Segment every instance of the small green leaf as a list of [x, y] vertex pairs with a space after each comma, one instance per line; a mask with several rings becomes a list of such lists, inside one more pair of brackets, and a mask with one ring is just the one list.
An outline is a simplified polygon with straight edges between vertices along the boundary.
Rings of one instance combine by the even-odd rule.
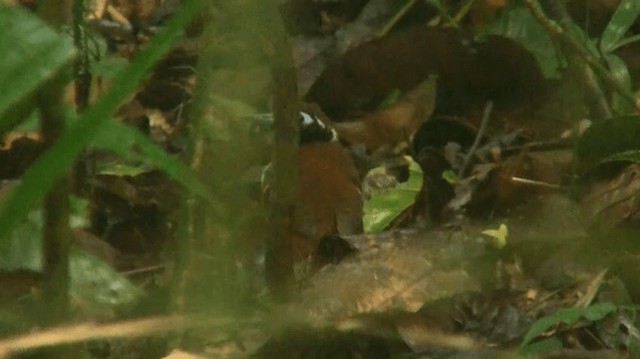
[[74, 53], [74, 46], [70, 39], [59, 34], [34, 15], [19, 7], [5, 5], [0, 1], [0, 55], [0, 84], [2, 84], [2, 96], [0, 96], [0, 115], [33, 90], [42, 82], [48, 79], [62, 66], [70, 60]]
[[626, 33], [633, 24], [640, 13], [640, 2], [637, 0], [622, 0], [619, 4], [603, 33], [601, 38], [600, 47], [603, 53], [611, 53], [616, 47]]
[[459, 180], [458, 175], [452, 170], [444, 170], [442, 174], [442, 178], [450, 184], [452, 184], [452, 185], [458, 182]]
[[507, 243], [508, 227], [504, 223], [499, 225], [499, 229], [490, 229], [482, 231], [481, 233], [490, 237], [491, 237], [490, 244], [497, 249], [501, 249], [505, 247]]
[[372, 193], [371, 198], [364, 204], [364, 224], [365, 232], [369, 233], [381, 231], [391, 223], [398, 215], [415, 201], [416, 194], [420, 191], [422, 184], [422, 173], [418, 164], [412, 160], [409, 169], [410, 175], [407, 182], [398, 184], [395, 188], [385, 190]]
[[398, 88], [394, 89], [390, 92], [387, 95], [383, 100], [378, 106], [378, 109], [382, 109], [387, 107], [393, 104], [398, 101], [399, 98], [401, 97], [402, 93]]

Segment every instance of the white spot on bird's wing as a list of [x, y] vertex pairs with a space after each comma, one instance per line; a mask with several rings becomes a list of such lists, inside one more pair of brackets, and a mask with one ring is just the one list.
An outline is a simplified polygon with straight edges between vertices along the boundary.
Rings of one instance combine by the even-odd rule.
[[326, 128], [326, 126], [323, 121], [312, 115], [308, 113], [301, 111], [300, 113], [303, 119], [302, 124], [304, 126], [309, 126], [315, 124], [313, 123], [317, 124], [322, 128]]
[[331, 142], [338, 142], [339, 138], [338, 134], [332, 127], [331, 132], [332, 137], [330, 141]]
[[315, 122], [316, 122], [314, 118], [312, 116], [305, 112], [300, 112], [301, 115], [303, 120], [302, 123], [303, 126], [307, 126], [311, 125]]

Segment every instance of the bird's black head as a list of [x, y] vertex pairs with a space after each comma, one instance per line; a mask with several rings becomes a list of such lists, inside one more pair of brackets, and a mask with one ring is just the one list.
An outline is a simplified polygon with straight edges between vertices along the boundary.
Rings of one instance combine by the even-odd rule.
[[301, 111], [299, 116], [300, 126], [300, 142], [301, 144], [317, 142], [336, 142], [338, 138], [336, 131], [330, 127], [317, 117], [307, 112]]

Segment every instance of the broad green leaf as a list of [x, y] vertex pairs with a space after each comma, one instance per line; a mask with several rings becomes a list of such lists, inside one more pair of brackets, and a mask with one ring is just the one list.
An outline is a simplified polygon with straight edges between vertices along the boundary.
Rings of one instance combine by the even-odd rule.
[[18, 188], [3, 205], [0, 214], [0, 238], [5, 237], [43, 197], [57, 179], [64, 175], [80, 152], [95, 136], [101, 129], [101, 125], [110, 119], [112, 114], [129, 95], [153, 65], [169, 48], [174, 40], [181, 32], [183, 27], [193, 15], [197, 13], [203, 5], [203, 1], [193, 0], [185, 2], [181, 10], [175, 13], [163, 29], [153, 38], [145, 49], [132, 61], [130, 65], [117, 76], [111, 88], [72, 124], [49, 149], [34, 162], [22, 177], [22, 183]]
[[604, 31], [601, 38], [600, 47], [603, 53], [609, 53], [613, 51], [626, 33], [633, 24], [640, 13], [640, 1], [636, 0], [621, 0], [610, 21]]
[[0, 84], [2, 84], [2, 94], [0, 98], [0, 115], [17, 102], [32, 91], [42, 82], [49, 78], [74, 55], [74, 48], [71, 39], [59, 34], [34, 15], [19, 7], [5, 5], [0, 1], [0, 55]]
[[497, 35], [509, 38], [519, 43], [534, 55], [543, 74], [547, 78], [558, 78], [560, 75], [560, 57], [547, 33], [544, 29], [524, 6], [520, 5], [510, 5], [500, 13], [497, 19], [486, 27], [480, 37], [488, 35]]
[[378, 232], [384, 229], [395, 218], [415, 201], [416, 194], [420, 191], [422, 184], [422, 173], [417, 163], [411, 161], [410, 170], [410, 176], [407, 182], [398, 184], [395, 188], [373, 192], [370, 198], [364, 205], [364, 227], [366, 233]]
[[559, 309], [555, 314], [544, 317], [535, 322], [525, 336], [520, 347], [524, 347], [531, 343], [534, 339], [552, 327], [560, 323], [572, 324], [581, 318], [585, 318], [591, 321], [596, 321], [601, 319], [617, 310], [615, 305], [608, 303], [604, 303], [600, 304], [595, 304], [586, 308], [579, 308], [581, 307]]
[[[94, 144], [98, 147], [112, 151], [129, 160], [136, 161], [143, 161], [165, 172], [172, 178], [180, 183], [192, 192], [210, 200], [213, 198], [208, 188], [197, 179], [197, 175], [188, 167], [179, 160], [169, 154], [140, 132], [128, 126], [116, 121], [108, 121], [102, 128]], [[131, 150], [134, 146], [137, 152]]]

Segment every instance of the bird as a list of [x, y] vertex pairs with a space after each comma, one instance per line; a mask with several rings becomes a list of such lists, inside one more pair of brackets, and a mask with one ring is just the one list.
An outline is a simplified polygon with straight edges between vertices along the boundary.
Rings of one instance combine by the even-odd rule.
[[[294, 262], [309, 260], [317, 267], [330, 262], [337, 262], [346, 254], [351, 252], [345, 242], [339, 239], [341, 235], [359, 234], [363, 232], [363, 198], [360, 187], [360, 175], [351, 153], [342, 144], [337, 133], [320, 109], [308, 104], [299, 114], [300, 131], [298, 152], [296, 156], [296, 163], [298, 174], [298, 185], [292, 220], [292, 231], [291, 236]], [[263, 202], [268, 206], [271, 201], [271, 186], [273, 179], [273, 169], [271, 163], [262, 169], [261, 182]]]
[[298, 190], [293, 219], [293, 247], [295, 260], [313, 258], [322, 241], [333, 236], [358, 234], [363, 232], [363, 199], [360, 188], [360, 177], [353, 159], [347, 149], [343, 147], [335, 130], [318, 115], [301, 110], [299, 118], [300, 124], [300, 143], [297, 155], [298, 181]]
[[[307, 259], [318, 260], [318, 253], [340, 256], [345, 250], [344, 242], [335, 241], [335, 237], [363, 233], [363, 195], [361, 189], [362, 180], [370, 167], [375, 167], [368, 163], [371, 158], [374, 162], [387, 161], [387, 151], [396, 157], [395, 150], [400, 144], [411, 140], [418, 127], [432, 114], [435, 104], [435, 90], [437, 75], [432, 75], [421, 84], [403, 96], [398, 102], [387, 108], [365, 116], [357, 121], [336, 123], [330, 120], [317, 105], [305, 104], [299, 114], [300, 129], [299, 146], [296, 159], [298, 172], [298, 186], [296, 203], [294, 207], [292, 243], [295, 262]], [[320, 262], [334, 261], [334, 258], [320, 258]], [[336, 245], [337, 252], [329, 247]], [[346, 254], [351, 251], [346, 247]]]
[[376, 166], [366, 162], [378, 162], [389, 161], [387, 152], [391, 153], [392, 158], [399, 156], [395, 152], [400, 145], [412, 140], [413, 136], [417, 130], [433, 112], [435, 107], [437, 75], [434, 74], [403, 96], [393, 105], [365, 116], [355, 121], [337, 123], [330, 120], [317, 105], [307, 104], [300, 113], [300, 144], [297, 156], [297, 162], [299, 185], [294, 214], [294, 259], [298, 260], [312, 256], [321, 248], [323, 253], [330, 252], [322, 240], [338, 235], [359, 234], [363, 232], [363, 196], [361, 190], [361, 184], [369, 168]]

